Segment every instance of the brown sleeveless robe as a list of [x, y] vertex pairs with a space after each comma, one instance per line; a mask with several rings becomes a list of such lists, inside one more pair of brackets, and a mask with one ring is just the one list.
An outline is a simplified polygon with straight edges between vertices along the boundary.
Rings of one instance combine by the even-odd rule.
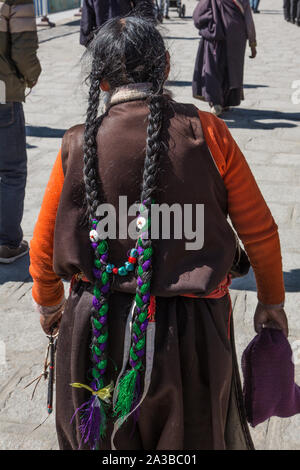
[[[161, 140], [168, 145], [161, 155], [157, 200], [159, 204], [204, 204], [204, 244], [201, 250], [185, 251], [185, 240], [154, 240], [154, 279], [152, 293], [157, 296], [155, 355], [150, 389], [141, 407], [140, 418], [133, 433], [131, 419], [117, 432], [116, 449], [248, 449], [253, 447], [244, 413], [232, 330], [231, 341], [227, 337], [228, 316], [230, 308], [228, 296], [218, 299], [190, 299], [179, 296], [186, 293], [208, 294], [216, 288], [230, 270], [235, 252], [235, 237], [227, 219], [227, 200], [226, 189], [205, 142], [198, 113], [194, 106], [179, 104], [166, 98], [164, 106], [164, 121]], [[145, 152], [148, 107], [144, 99], [112, 105], [97, 134], [99, 176], [101, 181], [101, 201], [113, 204], [118, 211], [118, 195], [127, 195], [129, 205], [139, 201]], [[64, 449], [78, 448], [80, 438], [74, 424], [69, 424], [74, 411], [89, 396], [87, 391], [70, 388], [70, 382], [87, 383], [87, 372], [90, 366], [89, 362], [91, 290], [88, 283], [77, 282], [70, 295], [61, 324], [57, 356], [57, 428], [60, 447]], [[93, 256], [87, 229], [79, 226], [82, 215], [83, 175], [83, 126], [76, 126], [68, 131], [63, 141], [62, 156], [65, 180], [57, 215], [54, 246], [54, 269], [57, 274], [68, 280], [77, 272], [82, 272], [92, 281]], [[107, 373], [115, 380], [116, 376], [112, 363], [116, 363], [119, 372], [122, 362], [125, 324], [135, 289], [135, 277], [119, 277], [113, 284], [113, 293], [110, 298], [109, 331], [109, 355], [112, 360]], [[134, 242], [129, 239], [109, 241], [110, 262], [121, 266]], [[111, 422], [107, 437], [101, 448], [110, 449]]]

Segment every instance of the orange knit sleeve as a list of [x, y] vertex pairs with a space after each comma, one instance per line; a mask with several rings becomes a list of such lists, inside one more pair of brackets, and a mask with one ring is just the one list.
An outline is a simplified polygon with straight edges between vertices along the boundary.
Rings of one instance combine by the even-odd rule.
[[222, 177], [227, 190], [228, 198], [228, 210], [231, 221], [248, 254], [256, 279], [259, 300], [265, 304], [279, 304], [284, 301], [285, 292], [283, 278], [281, 251], [278, 233], [278, 228], [256, 182], [244, 156], [229, 131], [224, 121], [215, 117], [209, 113], [199, 111], [200, 118], [206, 142]]
[[33, 279], [32, 297], [39, 305], [46, 306], [54, 306], [59, 304], [62, 300], [64, 296], [64, 288], [62, 280], [53, 272], [53, 251], [54, 231], [57, 211], [64, 180], [64, 176], [62, 166], [61, 152], [60, 150], [51, 173], [45, 192], [41, 208], [37, 222], [34, 229], [33, 237], [30, 243], [30, 273]]

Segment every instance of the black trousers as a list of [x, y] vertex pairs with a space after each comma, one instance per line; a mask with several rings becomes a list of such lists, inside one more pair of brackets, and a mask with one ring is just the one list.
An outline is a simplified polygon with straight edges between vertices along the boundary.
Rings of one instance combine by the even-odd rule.
[[300, 0], [291, 0], [291, 19], [294, 23], [296, 21], [299, 25], [300, 23]]
[[283, 6], [284, 16], [285, 20], [290, 20], [291, 18], [291, 0], [284, 0]]

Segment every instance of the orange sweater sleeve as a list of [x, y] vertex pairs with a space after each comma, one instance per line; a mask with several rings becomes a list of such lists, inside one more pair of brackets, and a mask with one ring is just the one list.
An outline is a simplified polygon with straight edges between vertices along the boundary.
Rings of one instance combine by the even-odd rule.
[[199, 111], [200, 118], [205, 138], [213, 158], [226, 186], [228, 197], [228, 210], [231, 221], [248, 254], [256, 279], [259, 300], [265, 304], [279, 304], [284, 301], [284, 288], [281, 252], [277, 226], [256, 182], [244, 156], [223, 121], [209, 113]]
[[62, 300], [64, 296], [64, 288], [62, 280], [53, 272], [53, 251], [54, 231], [57, 211], [64, 180], [64, 176], [62, 166], [61, 152], [60, 150], [51, 173], [45, 192], [41, 208], [37, 222], [34, 229], [33, 237], [30, 243], [30, 273], [33, 279], [32, 297], [39, 305], [46, 306], [54, 306], [59, 304]]

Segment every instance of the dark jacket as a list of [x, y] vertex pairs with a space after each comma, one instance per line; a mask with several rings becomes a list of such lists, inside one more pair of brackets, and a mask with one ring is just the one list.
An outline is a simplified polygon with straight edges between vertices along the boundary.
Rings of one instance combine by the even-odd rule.
[[91, 38], [91, 33], [98, 28], [109, 19], [119, 16], [123, 16], [129, 13], [134, 6], [132, 1], [128, 0], [83, 0], [80, 32], [80, 44], [86, 46]]
[[0, 2], [0, 102], [20, 102], [25, 101], [25, 88], [33, 86], [37, 81], [41, 71], [41, 67], [36, 54], [38, 47], [38, 43], [34, 7], [32, 0], [4, 0], [4, 2]]

